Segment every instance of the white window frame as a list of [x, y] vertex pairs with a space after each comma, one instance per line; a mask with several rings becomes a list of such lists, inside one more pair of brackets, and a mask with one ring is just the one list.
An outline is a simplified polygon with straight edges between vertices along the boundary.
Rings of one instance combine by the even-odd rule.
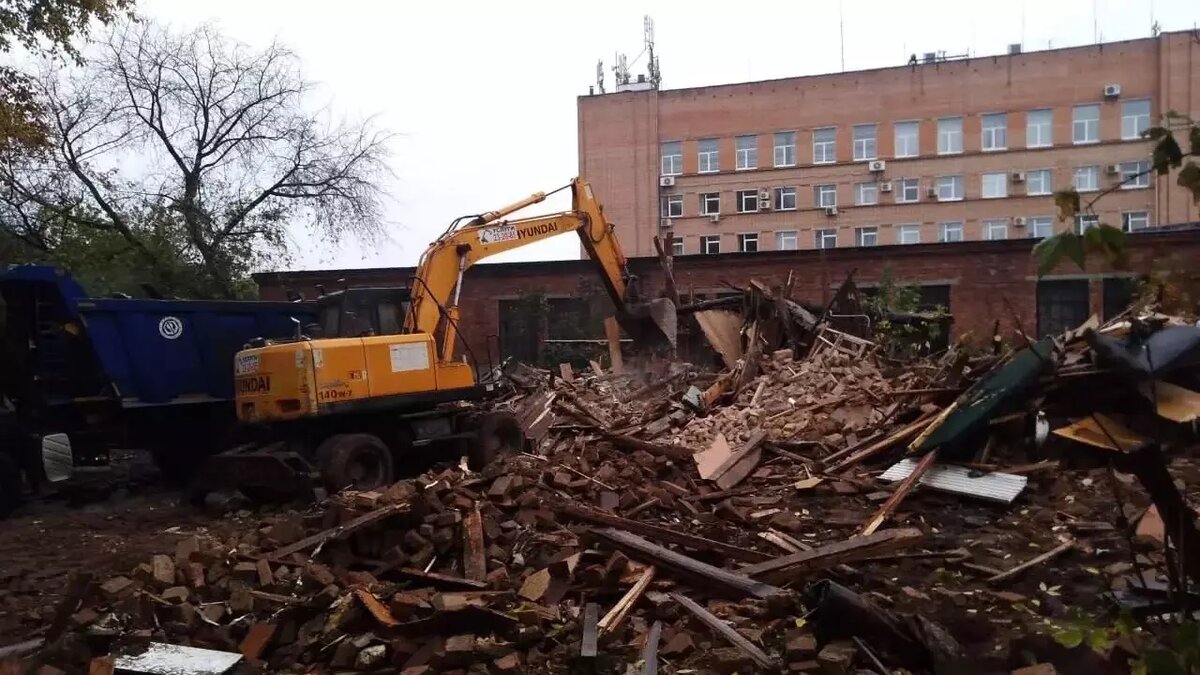
[[[915, 203], [920, 201], [920, 178], [902, 178], [895, 181], [894, 191], [896, 203]], [[906, 197], [906, 191], [911, 187], [914, 192], [914, 196], [911, 200]]]
[[873, 182], [863, 182], [855, 184], [855, 204], [858, 206], [878, 205], [878, 183]]
[[[1150, 228], [1150, 216], [1149, 211], [1143, 210], [1137, 211], [1128, 211], [1122, 212], [1122, 230], [1128, 233]], [[1138, 227], [1132, 227], [1132, 222], [1135, 215], [1138, 220], [1142, 221], [1142, 225]]]
[[836, 184], [820, 184], [814, 186], [814, 203], [816, 208], [828, 208], [837, 206], [837, 188]]
[[[700, 253], [705, 255], [720, 254], [720, 245], [721, 235], [701, 235], [700, 242]], [[716, 251], [710, 251], [709, 248], [711, 243], [715, 243], [716, 247]]]
[[[911, 121], [894, 122], [894, 157], [900, 158], [919, 157], [920, 127], [919, 121]], [[907, 133], [911, 129], [911, 134]], [[901, 133], [902, 129], [905, 133]]]
[[1007, 172], [1000, 172], [996, 173], [987, 173], [981, 174], [981, 198], [986, 199], [991, 199], [1006, 198], [1008, 195], [1008, 176]]
[[[964, 241], [965, 235], [963, 221], [948, 221], [939, 223], [939, 243], [954, 243]], [[957, 238], [952, 240], [950, 236], [952, 232], [956, 232]]]
[[942, 155], [963, 154], [963, 118], [959, 116], [939, 118], [937, 122], [938, 136], [937, 154]]
[[[1036, 216], [1028, 218], [1027, 222], [1027, 226], [1030, 238], [1035, 238], [1039, 239], [1048, 237], [1053, 235], [1054, 231], [1054, 219], [1050, 216]], [[1044, 228], [1045, 232], [1041, 234], [1038, 233]]]
[[[747, 253], [759, 252], [759, 234], [756, 232], [750, 232], [746, 233], [737, 233], [737, 242], [738, 252]], [[751, 251], [747, 250], [746, 244], [752, 241], [755, 250]]]
[[[1030, 148], [1053, 147], [1053, 109], [1044, 108], [1031, 110], [1027, 114], [1026, 147]], [[1044, 113], [1047, 118], [1043, 121], [1039, 118]]]
[[869, 124], [852, 125], [853, 161], [867, 161], [876, 159], [878, 155], [878, 124], [871, 123]]
[[[830, 249], [837, 248], [837, 228], [822, 228], [814, 230], [814, 247], [817, 249]], [[831, 240], [833, 245], [827, 245]]]
[[[989, 113], [981, 116], [981, 150], [985, 152], [1003, 151], [1007, 149], [1007, 113]], [[999, 124], [995, 124], [998, 120]]]
[[[1142, 140], [1142, 134], [1150, 125], [1152, 107], [1150, 99], [1132, 99], [1122, 101], [1121, 136], [1123, 140]], [[1127, 108], [1134, 104], [1145, 104], [1145, 113], [1137, 112], [1131, 114], [1126, 112]]]
[[799, 250], [799, 239], [797, 230], [781, 230], [775, 232], [775, 238], [776, 250]]
[[797, 162], [797, 157], [796, 132], [792, 131], [774, 133], [774, 166], [778, 168], [796, 166]]
[[759, 191], [756, 189], [740, 190], [735, 193], [735, 203], [736, 213], [742, 214], [747, 213], [757, 213], [759, 209]]
[[1098, 214], [1076, 214], [1075, 219], [1075, 233], [1081, 235], [1087, 230], [1100, 225]]
[[[879, 228], [876, 226], [863, 226], [855, 228], [855, 241], [857, 246], [861, 247], [878, 246], [878, 238]], [[868, 237], [870, 240], [869, 244], [867, 241]]]
[[[987, 219], [982, 221], [982, 229], [985, 240], [1003, 240], [1008, 239], [1008, 219]], [[1001, 236], [996, 236], [998, 232]]]
[[699, 193], [699, 207], [700, 214], [704, 216], [720, 215], [720, 192], [707, 192], [705, 193]]
[[[780, 211], [792, 211], [796, 210], [798, 205], [797, 187], [776, 187], [774, 190], [774, 209]], [[790, 200], [790, 206], [785, 204]]]
[[[1088, 165], [1086, 166], [1075, 167], [1073, 175], [1073, 185], [1077, 192], [1092, 192], [1100, 190], [1100, 165]], [[1081, 186], [1081, 177], [1087, 176], [1091, 178], [1090, 185]]]
[[[1073, 107], [1072, 112], [1072, 140], [1075, 145], [1098, 143], [1100, 139], [1100, 125], [1101, 107], [1097, 104], [1080, 104]], [[1080, 118], [1081, 113], [1094, 110], [1095, 117]]]
[[[698, 158], [697, 171], [702, 174], [709, 173], [717, 173], [720, 169], [720, 155], [719, 139], [712, 138], [698, 139]], [[711, 142], [713, 150], [705, 150], [705, 144]]]
[[685, 255], [685, 251], [684, 240], [679, 237], [672, 238], [672, 250], [671, 252], [672, 256], [680, 256]]
[[[740, 135], [735, 137], [735, 159], [736, 161], [735, 170], [741, 171], [757, 169], [758, 164], [757, 147], [758, 139], [757, 135]], [[744, 142], [749, 140], [749, 147], [742, 147]]]
[[[1034, 169], [1026, 172], [1026, 195], [1033, 196], [1052, 195], [1053, 191], [1053, 175], [1051, 169]], [[1034, 182], [1034, 178], [1035, 173], [1039, 177], [1036, 182], [1040, 184], [1044, 182], [1046, 184], [1035, 190]], [[1045, 181], [1040, 180], [1044, 175]]]
[[[683, 143], [680, 141], [663, 142], [660, 146], [660, 167], [661, 175], [668, 176], [678, 176], [683, 174]], [[668, 146], [674, 146], [671, 147], [679, 152], [667, 154]]]
[[[1150, 162], [1147, 160], [1135, 160], [1137, 161], [1125, 162], [1118, 165], [1121, 184], [1119, 188], [1123, 190], [1142, 189], [1151, 187]], [[1130, 182], [1124, 182], [1133, 176], [1138, 176]]]
[[[946, 176], [938, 176], [935, 180], [935, 185], [937, 197], [937, 201], [942, 202], [962, 201], [964, 198], [964, 179], [962, 175], [948, 175]], [[943, 187], [950, 186], [950, 196], [944, 196]]]
[[[813, 164], [831, 164], [836, 163], [836, 127], [823, 127], [813, 129]], [[832, 133], [832, 140], [818, 141], [818, 135], [824, 132]], [[817, 152], [820, 147], [820, 153]]]
[[664, 196], [661, 202], [660, 217], [665, 218], [679, 218], [683, 217], [683, 207], [684, 195], [680, 194], [671, 194]]
[[917, 244], [921, 243], [920, 228], [920, 224], [900, 224], [895, 226], [896, 234], [896, 240], [897, 244], [905, 245], [912, 244]]

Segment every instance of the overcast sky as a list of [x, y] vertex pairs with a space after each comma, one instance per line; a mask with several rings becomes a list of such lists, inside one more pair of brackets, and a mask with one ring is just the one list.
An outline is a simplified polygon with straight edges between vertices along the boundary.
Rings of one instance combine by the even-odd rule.
[[[1166, 30], [1191, 29], [1200, 18], [1197, 0], [1020, 0], [1002, 3], [955, 0], [842, 0], [844, 46], [839, 37], [839, 3], [805, 1], [702, 3], [610, 0], [600, 3], [527, 2], [408, 2], [392, 0], [139, 0], [141, 13], [181, 29], [208, 22], [239, 41], [261, 46], [277, 39], [299, 55], [306, 78], [317, 81], [334, 111], [349, 116], [377, 115], [379, 124], [395, 133], [386, 241], [369, 249], [352, 240], [333, 248], [316, 246], [300, 231], [294, 236], [295, 269], [410, 265], [455, 216], [489, 210], [538, 191], [563, 186], [578, 170], [576, 99], [594, 83], [597, 59], [603, 59], [610, 92], [614, 52], [625, 52], [631, 61], [643, 50], [643, 15], [652, 15], [664, 89], [832, 72], [848, 70], [903, 64], [910, 54], [936, 50], [977, 55], [1003, 53], [1009, 43], [1023, 42], [1027, 51], [1149, 36], [1154, 19]], [[577, 238], [563, 236], [501, 256], [509, 261], [577, 257]], [[570, 206], [562, 200], [548, 202], [542, 212]], [[630, 71], [645, 72], [644, 56]]]

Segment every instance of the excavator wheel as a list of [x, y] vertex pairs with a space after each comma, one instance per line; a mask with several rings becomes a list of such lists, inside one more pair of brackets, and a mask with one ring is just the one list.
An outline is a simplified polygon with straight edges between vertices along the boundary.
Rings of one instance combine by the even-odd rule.
[[389, 485], [394, 481], [394, 464], [391, 450], [375, 435], [363, 433], [336, 434], [324, 440], [317, 448], [316, 457], [325, 482], [331, 493], [345, 489], [370, 490]]
[[524, 446], [524, 434], [516, 417], [511, 413], [500, 411], [493, 411], [482, 416], [478, 419], [475, 437], [468, 450], [468, 467], [474, 471], [480, 471], [501, 454], [521, 451]]

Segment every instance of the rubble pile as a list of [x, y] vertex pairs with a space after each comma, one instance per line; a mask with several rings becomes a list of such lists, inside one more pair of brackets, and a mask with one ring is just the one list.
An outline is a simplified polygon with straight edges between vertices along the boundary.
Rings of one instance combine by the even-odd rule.
[[[1037, 637], [1073, 606], [1096, 614], [1117, 606], [1147, 617], [1170, 610], [1177, 593], [1163, 571], [1169, 550], [1200, 551], [1189, 503], [1200, 475], [1193, 424], [1200, 412], [1200, 330], [1177, 319], [1150, 318], [1082, 328], [1005, 353], [970, 357], [957, 351], [901, 368], [876, 363], [866, 340], [830, 334], [782, 349], [758, 318], [738, 327], [736, 356], [720, 374], [669, 361], [625, 364], [624, 372], [519, 369], [512, 374], [520, 393], [501, 403], [519, 415], [529, 441], [527, 451], [499, 458], [481, 472], [445, 465], [376, 492], [343, 492], [303, 512], [243, 516], [246, 526], [226, 539], [180, 533], [172, 545], [121, 577], [76, 580], [49, 624], [35, 635], [44, 645], [33, 660], [69, 673], [110, 657], [117, 671], [140, 650], [167, 644], [238, 654], [243, 672], [327, 673], [688, 672], [1004, 672], [1094, 656]], [[1191, 552], [1178, 560], [1185, 577], [1200, 578]], [[1148, 351], [1161, 358], [1139, 364]]]

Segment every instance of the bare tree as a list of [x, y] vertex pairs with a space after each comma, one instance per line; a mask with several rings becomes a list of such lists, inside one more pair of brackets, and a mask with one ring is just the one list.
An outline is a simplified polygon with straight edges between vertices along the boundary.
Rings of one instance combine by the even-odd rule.
[[49, 150], [6, 161], [0, 167], [0, 221], [25, 243], [42, 248], [53, 246], [56, 234], [73, 227], [120, 239], [147, 264], [167, 268], [171, 254], [199, 267], [220, 295], [233, 296], [236, 282], [255, 256], [269, 258], [286, 250], [288, 227], [307, 224], [327, 239], [349, 234], [370, 239], [379, 232], [387, 136], [368, 123], [336, 123], [311, 111], [314, 86], [301, 77], [296, 56], [278, 44], [256, 52], [205, 27], [180, 35], [148, 23], [127, 23], [111, 33], [80, 71], [66, 76], [48, 69], [37, 79], [46, 102], [52, 143]]

